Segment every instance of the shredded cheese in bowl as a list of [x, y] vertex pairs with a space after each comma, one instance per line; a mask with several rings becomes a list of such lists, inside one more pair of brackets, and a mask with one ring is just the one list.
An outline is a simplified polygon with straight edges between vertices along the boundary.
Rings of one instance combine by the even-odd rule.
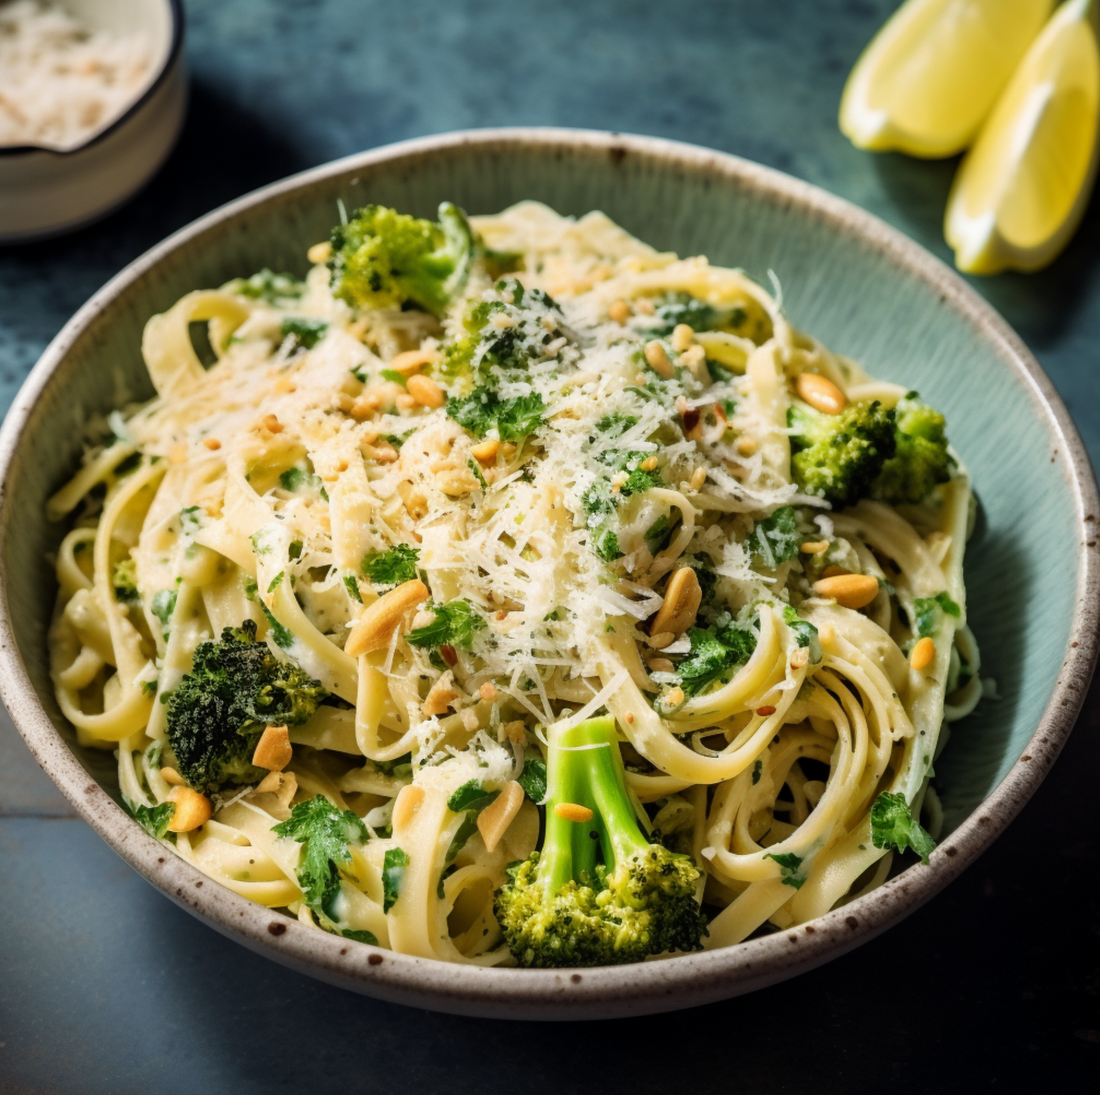
[[60, 5], [39, 0], [0, 1], [0, 146], [34, 145], [65, 151], [79, 146], [119, 117], [142, 91], [151, 69], [151, 47], [147, 35], [141, 31], [125, 34], [88, 28]]

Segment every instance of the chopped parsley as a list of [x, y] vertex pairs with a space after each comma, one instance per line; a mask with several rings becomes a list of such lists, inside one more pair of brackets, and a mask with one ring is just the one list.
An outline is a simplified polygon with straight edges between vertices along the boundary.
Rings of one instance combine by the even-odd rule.
[[884, 849], [891, 848], [903, 853], [909, 847], [927, 864], [931, 852], [935, 847], [935, 841], [913, 816], [903, 794], [882, 792], [877, 797], [871, 809], [870, 818], [872, 842], [876, 848]]
[[122, 798], [125, 809], [139, 824], [145, 831], [158, 840], [164, 839], [167, 834], [169, 825], [176, 809], [175, 803], [167, 802], [151, 807], [143, 806], [123, 794]]
[[113, 575], [113, 585], [115, 598], [120, 601], [134, 601], [139, 599], [135, 561], [130, 557], [126, 557], [115, 564]]
[[804, 859], [794, 853], [776, 854], [769, 853], [763, 857], [773, 859], [781, 868], [781, 883], [799, 890], [805, 881], [805, 877], [799, 873]]
[[713, 684], [727, 677], [732, 669], [748, 661], [756, 647], [758, 636], [754, 629], [729, 626], [717, 631], [713, 629], [694, 627], [687, 632], [691, 645], [690, 653], [679, 663], [676, 671], [682, 688], [686, 696], [693, 696], [706, 691]]
[[801, 618], [795, 608], [790, 605], [785, 605], [783, 611], [784, 621], [797, 637], [799, 646], [808, 648], [810, 652], [810, 661], [815, 664], [822, 660], [822, 651], [818, 630], [812, 623]]
[[340, 869], [352, 859], [350, 845], [364, 843], [370, 838], [366, 825], [353, 812], [340, 809], [321, 794], [293, 807], [290, 818], [272, 827], [272, 831], [278, 836], [294, 840], [302, 844], [301, 862], [295, 873], [307, 905], [329, 917], [333, 916], [332, 905], [340, 890]]
[[293, 632], [284, 626], [279, 621], [267, 606], [260, 601], [260, 606], [267, 620], [274, 642], [282, 649], [288, 649], [295, 643]]
[[605, 562], [609, 563], [622, 557], [624, 553], [620, 550], [617, 533], [605, 524], [598, 527], [591, 532], [589, 539], [589, 546], [596, 556]]
[[410, 858], [406, 852], [399, 847], [389, 849], [385, 852], [383, 864], [382, 878], [383, 884], [383, 913], [388, 913], [400, 896], [400, 892], [404, 879], [406, 869], [410, 862]]
[[312, 350], [323, 337], [329, 326], [323, 319], [313, 319], [308, 316], [286, 316], [279, 331], [284, 339], [293, 339], [293, 349]]
[[961, 614], [960, 606], [952, 600], [946, 591], [941, 591], [933, 596], [915, 599], [913, 603], [915, 629], [919, 637], [930, 637], [935, 635], [938, 629], [940, 612], [958, 619]]
[[796, 527], [796, 514], [791, 506], [781, 506], [769, 516], [756, 524], [744, 544], [745, 548], [768, 569], [773, 569], [783, 563], [797, 558], [802, 538]]
[[271, 304], [300, 298], [305, 290], [305, 283], [288, 274], [278, 274], [266, 268], [248, 278], [239, 278], [231, 281], [224, 287], [227, 291], [253, 299], [259, 299]]
[[377, 937], [373, 933], [368, 930], [362, 929], [345, 929], [341, 931], [342, 937], [358, 942], [374, 946], [378, 945]]
[[359, 603], [362, 603], [362, 598], [356, 577], [350, 573], [343, 576], [343, 581], [350, 597]]
[[453, 792], [448, 800], [448, 808], [455, 813], [459, 813], [469, 809], [482, 809], [497, 797], [498, 792], [487, 790], [477, 779], [472, 779]]
[[546, 798], [547, 790], [547, 772], [545, 760], [535, 754], [527, 754], [524, 760], [524, 766], [517, 780], [527, 796], [536, 804], [540, 803]]
[[465, 600], [459, 600], [427, 606], [435, 615], [435, 619], [425, 626], [411, 630], [405, 639], [410, 645], [422, 648], [436, 648], [447, 645], [469, 649], [477, 632], [486, 626], [484, 618]]
[[413, 580], [417, 577], [417, 564], [420, 552], [418, 548], [402, 544], [386, 551], [367, 555], [362, 561], [362, 571], [374, 585], [381, 587], [394, 586]]
[[518, 442], [535, 432], [544, 422], [544, 401], [538, 392], [503, 400], [494, 389], [480, 386], [467, 396], [447, 399], [446, 412], [453, 419], [476, 436], [483, 437], [491, 430], [496, 429], [500, 440]]

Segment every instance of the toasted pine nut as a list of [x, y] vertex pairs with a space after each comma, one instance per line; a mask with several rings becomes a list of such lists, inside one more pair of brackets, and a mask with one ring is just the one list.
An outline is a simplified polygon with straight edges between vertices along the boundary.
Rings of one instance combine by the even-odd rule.
[[634, 308], [637, 313], [651, 316], [655, 314], [656, 309], [652, 300], [645, 297], [634, 300]]
[[495, 800], [478, 815], [477, 824], [487, 850], [491, 853], [505, 833], [523, 803], [524, 793], [520, 784], [515, 781], [509, 781]]
[[755, 714], [761, 717], [767, 717], [773, 715], [777, 710], [775, 706], [771, 705], [765, 705], [756, 709]]
[[394, 402], [398, 409], [405, 411], [413, 409], [417, 405], [417, 401], [408, 391], [401, 391], [395, 397]]
[[674, 572], [669, 580], [664, 600], [653, 621], [651, 631], [655, 634], [666, 632], [681, 634], [694, 624], [701, 601], [702, 591], [695, 572], [691, 567], [681, 567]]
[[426, 797], [423, 788], [410, 784], [402, 788], [395, 801], [392, 819], [394, 830], [406, 828], [410, 824]]
[[332, 246], [330, 241], [324, 241], [311, 246], [308, 250], [307, 255], [308, 261], [313, 264], [321, 264], [326, 263], [331, 256], [332, 252]]
[[690, 325], [681, 323], [676, 325], [673, 330], [671, 335], [670, 342], [673, 349], [677, 352], [682, 354], [691, 346], [694, 340], [694, 330]]
[[273, 793], [277, 791], [281, 785], [284, 778], [283, 773], [279, 771], [271, 771], [256, 785], [255, 790], [258, 793]]
[[809, 656], [809, 649], [806, 647], [800, 647], [793, 652], [790, 659], [790, 664], [791, 668], [796, 670], [804, 668], [808, 664]]
[[202, 443], [206, 448], [212, 451], [218, 451], [222, 446], [220, 440], [210, 437], [206, 437]]
[[443, 406], [446, 401], [446, 396], [440, 387], [431, 379], [419, 374], [414, 374], [408, 377], [407, 384], [408, 392], [418, 404], [430, 408], [438, 408]]
[[374, 460], [379, 463], [393, 463], [399, 459], [399, 454], [389, 443], [383, 443], [378, 445], [362, 442], [359, 447], [365, 458]]
[[345, 645], [345, 652], [353, 658], [380, 649], [388, 645], [395, 630], [408, 610], [428, 599], [429, 591], [426, 585], [418, 579], [413, 579], [398, 586], [381, 597], [367, 608], [351, 630]]
[[707, 473], [705, 467], [698, 467], [693, 472], [690, 480], [690, 484], [693, 490], [699, 490], [706, 481]]
[[657, 340], [652, 340], [646, 344], [644, 351], [645, 360], [654, 371], [663, 378], [670, 379], [674, 376], [673, 366], [661, 342]]
[[384, 401], [380, 393], [367, 391], [354, 400], [347, 413], [358, 422], [371, 417], [380, 410]]
[[498, 452], [500, 448], [500, 442], [495, 439], [490, 439], [479, 443], [471, 447], [471, 453], [478, 462], [484, 465], [488, 465], [494, 463]]
[[495, 700], [499, 694], [494, 684], [489, 681], [482, 683], [479, 689], [479, 694], [482, 700], [486, 702], [491, 702]]
[[837, 604], [852, 609], [860, 609], [871, 603], [878, 594], [879, 586], [877, 579], [869, 575], [843, 574], [824, 578], [814, 583], [813, 590], [819, 596], [835, 600]]
[[834, 415], [840, 414], [848, 404], [844, 394], [833, 382], [818, 374], [812, 373], [802, 373], [795, 379], [795, 389], [800, 399], [825, 414]]
[[804, 542], [799, 546], [802, 553], [813, 555], [819, 554], [827, 550], [829, 546], [829, 541], [808, 541]]
[[[428, 510], [426, 496], [420, 491], [411, 487], [406, 483], [401, 483], [398, 489], [407, 511], [412, 519], [416, 521], [423, 519], [427, 514]], [[402, 487], [407, 488], [402, 491]]]
[[685, 700], [685, 694], [680, 686], [674, 686], [667, 694], [665, 698], [668, 705], [674, 707], [679, 707]]
[[427, 365], [435, 363], [439, 358], [439, 354], [435, 351], [429, 350], [412, 350], [399, 353], [387, 362], [387, 368], [407, 376], [417, 372], [421, 368]]
[[651, 455], [639, 463], [640, 470], [647, 471], [655, 470], [658, 467], [659, 461], [656, 455]]
[[614, 322], [624, 326], [630, 317], [631, 313], [629, 305], [624, 300], [616, 300], [609, 306], [608, 313], [610, 319]]
[[709, 370], [705, 370], [706, 356], [705, 350], [701, 345], [695, 344], [690, 346], [682, 352], [679, 362], [682, 366], [688, 369], [696, 379], [709, 383]]
[[260, 422], [265, 430], [273, 434], [278, 434], [283, 430], [283, 426], [276, 415], [272, 413], [267, 413]]
[[659, 672], [673, 672], [674, 668], [673, 663], [666, 658], [651, 658], [647, 663], [647, 667], [650, 673]]
[[212, 814], [212, 804], [209, 798], [187, 786], [176, 786], [168, 795], [167, 800], [175, 804], [175, 810], [168, 824], [168, 830], [175, 833], [189, 832], [199, 827], [209, 820]]
[[583, 823], [591, 820], [594, 815], [591, 809], [582, 805], [573, 803], [560, 803], [555, 806], [554, 811], [557, 816], [567, 821], [578, 823]]
[[924, 670], [930, 666], [935, 656], [935, 645], [931, 637], [921, 637], [911, 650], [909, 661], [911, 669], [919, 672]]
[[160, 776], [168, 783], [175, 786], [179, 786], [184, 785], [184, 780], [177, 770], [168, 766], [160, 768]]
[[758, 450], [759, 444], [756, 438], [748, 434], [739, 436], [735, 444], [736, 451], [741, 455], [746, 456], [753, 456]]
[[460, 693], [453, 687], [453, 675], [448, 671], [435, 683], [429, 691], [422, 706], [423, 713], [428, 716], [435, 716], [443, 714], [459, 700]]
[[274, 771], [280, 771], [287, 766], [292, 758], [292, 748], [289, 737], [288, 727], [284, 725], [268, 725], [259, 739], [252, 758], [252, 765]]

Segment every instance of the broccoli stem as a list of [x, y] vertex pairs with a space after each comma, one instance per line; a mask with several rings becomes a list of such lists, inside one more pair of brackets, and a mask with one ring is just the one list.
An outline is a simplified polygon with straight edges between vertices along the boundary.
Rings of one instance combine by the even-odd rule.
[[[551, 731], [547, 763], [548, 794], [545, 838], [538, 871], [539, 883], [549, 895], [571, 881], [590, 886], [598, 885], [596, 869], [600, 854], [609, 875], [623, 859], [646, 849], [649, 843], [641, 831], [628, 794], [613, 718], [605, 716], [588, 720], [573, 727]], [[581, 824], [558, 816], [554, 807], [561, 803], [575, 803], [593, 810], [592, 820]]]

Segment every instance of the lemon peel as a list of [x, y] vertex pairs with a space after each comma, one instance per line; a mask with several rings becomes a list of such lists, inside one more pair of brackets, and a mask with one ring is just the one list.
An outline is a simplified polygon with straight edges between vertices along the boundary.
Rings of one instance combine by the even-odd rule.
[[1096, 0], [1065, 0], [1031, 46], [957, 174], [948, 200], [943, 234], [956, 253], [956, 266], [965, 273], [991, 274], [1010, 268], [1032, 272], [1050, 263], [1067, 244], [1083, 216], [1097, 171], [1100, 118], [1100, 25]]
[[927, 159], [955, 155], [969, 146], [1054, 6], [1054, 0], [907, 0], [883, 27], [863, 52], [848, 78], [841, 101], [838, 125], [857, 147], [873, 151], [896, 150]]

